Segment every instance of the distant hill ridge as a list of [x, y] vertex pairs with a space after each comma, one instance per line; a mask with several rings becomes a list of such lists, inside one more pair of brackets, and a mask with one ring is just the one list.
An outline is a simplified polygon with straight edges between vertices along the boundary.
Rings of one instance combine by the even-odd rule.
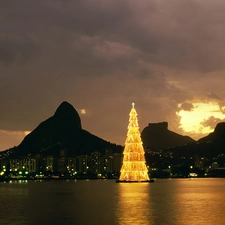
[[153, 150], [159, 150], [164, 149], [170, 147], [178, 146], [186, 144], [195, 143], [196, 141], [190, 137], [181, 135], [169, 130], [168, 129], [168, 123], [166, 122], [162, 122], [158, 123], [149, 123], [147, 127], [144, 128], [141, 134], [142, 141], [145, 148], [149, 148]]
[[169, 151], [173, 152], [177, 155], [188, 156], [197, 156], [210, 158], [217, 157], [220, 155], [220, 157], [225, 157], [225, 122], [221, 122], [216, 125], [216, 126], [213, 132], [208, 135], [207, 136], [200, 139], [195, 143], [193, 144], [188, 144], [184, 146], [177, 146], [173, 148], [170, 148]]
[[[122, 152], [124, 148], [120, 145], [117, 145], [98, 137], [83, 129], [82, 128], [81, 120], [78, 113], [72, 105], [65, 101], [63, 101], [56, 110], [53, 116], [40, 123], [31, 133], [27, 135], [21, 143], [16, 147], [12, 148], [14, 153], [9, 156], [17, 158], [22, 156], [42, 154], [43, 155], [58, 155], [61, 149], [66, 149], [69, 156], [89, 154], [92, 152], [96, 151], [104, 153], [106, 149], [110, 149], [116, 152]], [[149, 123], [147, 127], [145, 127], [141, 133], [141, 137], [143, 142], [144, 147], [154, 150], [167, 150], [190, 155], [216, 155], [221, 153], [225, 153], [225, 122], [222, 122], [217, 125], [214, 131], [205, 137], [201, 138], [197, 142], [190, 137], [181, 135], [169, 130], [168, 129], [168, 122], [162, 122], [158, 123]]]
[[220, 141], [224, 142], [225, 140], [225, 122], [221, 122], [217, 124], [213, 132], [206, 136], [198, 140], [199, 143], [213, 141], [217, 141], [222, 142]]
[[94, 135], [83, 129], [82, 130], [81, 120], [78, 113], [72, 105], [65, 101], [60, 104], [53, 116], [42, 122], [31, 133], [26, 136], [19, 146], [15, 148], [15, 152], [14, 156], [17, 157], [30, 154], [32, 155], [39, 154], [47, 155], [52, 154], [52, 155], [59, 154], [59, 150], [63, 149], [67, 150], [69, 155], [77, 155], [88, 154], [92, 152], [97, 151], [104, 153], [106, 149], [110, 149], [116, 152], [122, 152], [122, 146], [113, 144], [98, 137]]

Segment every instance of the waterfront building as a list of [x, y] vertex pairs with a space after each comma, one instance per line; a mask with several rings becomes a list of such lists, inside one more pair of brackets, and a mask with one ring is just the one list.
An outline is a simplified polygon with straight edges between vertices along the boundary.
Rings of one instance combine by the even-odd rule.
[[90, 163], [91, 165], [90, 160], [91, 162], [90, 156], [86, 155], [80, 155], [82, 156], [78, 156], [77, 159], [78, 163], [77, 166], [78, 164], [77, 171], [78, 173], [87, 174], [90, 170]]
[[123, 154], [121, 153], [113, 153], [113, 160], [112, 162], [113, 172], [117, 172], [116, 173], [120, 172], [120, 170], [122, 166], [123, 158]]
[[33, 158], [29, 157], [26, 157], [21, 159], [22, 163], [20, 163], [20, 168], [18, 169], [26, 171], [28, 173], [33, 173], [37, 172], [37, 159], [32, 157]]
[[101, 172], [106, 173], [112, 173], [113, 171], [113, 156], [111, 155], [105, 155], [103, 158], [103, 163], [102, 168], [103, 166], [103, 171]]
[[9, 159], [9, 168], [10, 172], [15, 171], [15, 172], [20, 170], [22, 167], [21, 163], [22, 165], [22, 160], [18, 159]]
[[69, 157], [68, 159], [67, 168], [69, 173], [77, 173], [77, 158], [75, 157]]
[[54, 156], [50, 155], [50, 156], [45, 157], [45, 163], [46, 171], [53, 172], [55, 172], [56, 168], [56, 158]]
[[100, 174], [102, 171], [102, 160], [101, 153], [97, 151], [96, 151], [92, 153], [91, 154], [91, 173], [96, 174]]
[[57, 172], [63, 173], [67, 173], [68, 172], [67, 165], [67, 151], [66, 149], [62, 149], [61, 151], [60, 149], [60, 157], [58, 158], [57, 167]]

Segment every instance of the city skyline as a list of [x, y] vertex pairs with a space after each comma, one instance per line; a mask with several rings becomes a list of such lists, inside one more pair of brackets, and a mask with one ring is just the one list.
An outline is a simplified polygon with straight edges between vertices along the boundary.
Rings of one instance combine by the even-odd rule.
[[188, 1], [182, 2], [174, 0], [172, 5], [169, 1], [154, 1], [131, 2], [127, 0], [84, 2], [79, 0], [63, 1], [58, 0], [49, 2], [21, 0], [20, 2], [14, 0], [0, 2], [0, 97], [0, 151], [18, 145], [28, 133], [36, 128], [43, 121], [52, 116], [61, 102], [66, 101], [73, 105], [80, 115], [83, 128], [93, 134], [113, 143], [124, 145], [127, 131], [127, 116], [130, 110], [131, 103], [135, 101], [141, 132], [149, 123], [168, 122], [170, 130], [180, 134], [187, 135], [196, 140], [205, 136], [213, 130], [218, 122], [225, 121], [225, 95], [224, 80], [225, 62], [224, 43], [225, 4], [222, 0], [210, 1]]

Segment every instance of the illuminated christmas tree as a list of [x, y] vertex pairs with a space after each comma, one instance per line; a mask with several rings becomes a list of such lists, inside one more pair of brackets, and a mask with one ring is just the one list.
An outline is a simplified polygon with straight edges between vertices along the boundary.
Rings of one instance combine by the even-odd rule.
[[143, 147], [138, 124], [137, 113], [134, 107], [135, 103], [132, 103], [132, 108], [129, 115], [130, 116], [129, 121], [127, 136], [125, 144], [125, 146], [123, 154], [123, 156], [124, 154], [122, 167], [120, 171], [120, 176], [118, 181], [121, 182], [146, 182], [150, 181], [148, 173], [148, 170], [146, 166], [146, 162], [144, 154], [145, 154]]

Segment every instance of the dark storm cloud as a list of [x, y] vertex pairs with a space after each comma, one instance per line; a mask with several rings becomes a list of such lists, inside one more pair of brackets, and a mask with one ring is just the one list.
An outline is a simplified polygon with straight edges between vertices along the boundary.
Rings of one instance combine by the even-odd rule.
[[213, 92], [212, 92], [206, 96], [211, 99], [221, 100], [221, 98]]
[[[223, 27], [225, 19], [220, 8], [225, 5], [217, 0], [213, 7], [209, 2], [204, 3], [193, 1], [163, 1], [160, 3], [157, 1], [147, 1], [137, 2], [123, 1], [77, 1], [27, 1], [23, 0], [19, 2], [14, 1], [3, 7], [1, 12], [5, 21], [9, 23], [10, 27], [5, 26], [4, 22], [2, 22], [2, 27], [13, 33], [13, 27], [17, 34], [24, 35], [30, 33], [34, 35], [40, 41], [43, 48], [56, 48], [71, 47], [71, 50], [82, 50], [82, 41], [85, 45], [83, 38], [90, 38], [89, 43], [85, 43], [92, 49], [88, 53], [83, 50], [83, 56], [88, 56], [91, 51], [100, 44], [105, 45], [105, 43], [118, 43], [122, 46], [125, 45], [140, 52], [139, 56], [145, 61], [178, 68], [205, 71], [221, 68], [224, 68], [224, 54], [222, 50], [224, 33]], [[74, 42], [81, 47], [81, 49], [75, 49]]]
[[180, 110], [189, 111], [190, 111], [194, 108], [193, 104], [189, 103], [182, 103], [180, 107]]
[[33, 60], [37, 56], [38, 52], [38, 46], [28, 38], [24, 39], [12, 37], [12, 38], [7, 36], [5, 37], [1, 37], [0, 35], [0, 63], [5, 64], [10, 64], [15, 62], [16, 61], [21, 63]]
[[[148, 122], [173, 121], [168, 125], [174, 128], [179, 127], [179, 118], [176, 114], [179, 104], [199, 94], [206, 96], [211, 90], [216, 92], [223, 100], [225, 96], [225, 90], [223, 86], [224, 75], [223, 73], [225, 56], [224, 49], [225, 29], [224, 31], [225, 16], [223, 12], [225, 5], [224, 1], [199, 1], [189, 0], [185, 1], [175, 0], [168, 1], [148, 0], [139, 1], [121, 0], [110, 0], [106, 1], [98, 0], [50, 0], [46, 1], [34, 0], [13, 0], [9, 1], [0, 1], [0, 130], [32, 130], [43, 120], [51, 116], [62, 101], [67, 100], [78, 110], [83, 109], [87, 112], [83, 117], [83, 127], [100, 136], [110, 132], [115, 134], [114, 130], [109, 131], [109, 122], [117, 125], [117, 129], [122, 130], [130, 109], [130, 102], [135, 101], [139, 110], [140, 123], [143, 128]], [[107, 135], [107, 139], [114, 135]], [[100, 122], [96, 117], [101, 118]]]
[[206, 120], [204, 120], [201, 124], [205, 127], [211, 127], [209, 128], [214, 129], [215, 128], [215, 124], [217, 124], [221, 122], [223, 122], [225, 121], [219, 118], [214, 118], [216, 117], [212, 116], [210, 117]]

